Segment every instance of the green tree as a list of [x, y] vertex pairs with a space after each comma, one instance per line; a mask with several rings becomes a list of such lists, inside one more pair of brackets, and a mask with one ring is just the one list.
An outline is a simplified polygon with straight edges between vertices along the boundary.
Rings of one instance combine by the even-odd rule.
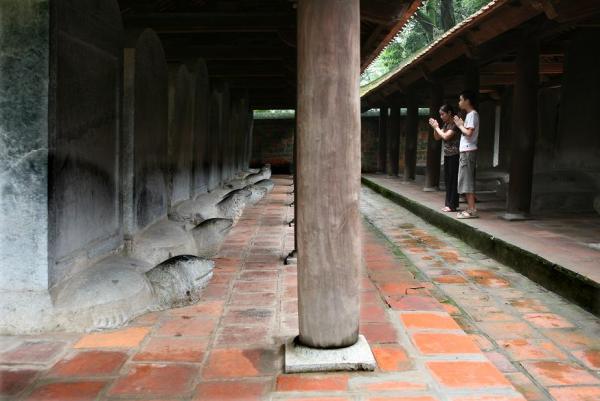
[[415, 16], [404, 28], [401, 32], [382, 52], [362, 76], [361, 83], [365, 84], [374, 80], [395, 68], [418, 51], [434, 41], [438, 37], [451, 28], [458, 22], [462, 21], [488, 3], [491, 0], [426, 0]]

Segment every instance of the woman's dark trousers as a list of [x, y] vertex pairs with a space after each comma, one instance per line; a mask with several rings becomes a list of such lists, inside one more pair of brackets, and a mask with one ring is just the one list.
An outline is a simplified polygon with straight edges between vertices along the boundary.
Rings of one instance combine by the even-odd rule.
[[458, 209], [459, 205], [459, 195], [457, 191], [458, 180], [459, 158], [459, 154], [451, 156], [444, 156], [444, 167], [445, 179], [446, 193], [445, 206], [446, 206], [454, 210]]

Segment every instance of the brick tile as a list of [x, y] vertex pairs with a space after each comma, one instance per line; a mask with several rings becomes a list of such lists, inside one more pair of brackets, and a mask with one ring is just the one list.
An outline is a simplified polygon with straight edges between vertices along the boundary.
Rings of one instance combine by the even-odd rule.
[[432, 297], [426, 296], [409, 295], [405, 296], [390, 296], [386, 297], [386, 301], [393, 310], [416, 311], [444, 311], [443, 306], [436, 300]]
[[284, 398], [281, 400], [290, 401], [354, 401], [349, 398], [343, 397], [304, 397], [300, 398], [294, 397], [292, 398]]
[[538, 338], [541, 336], [525, 323], [521, 322], [485, 322], [478, 324], [480, 328], [492, 338], [499, 340], [508, 339], [531, 338]]
[[509, 304], [519, 311], [523, 313], [538, 312], [547, 312], [549, 309], [538, 300], [529, 298], [523, 299], [514, 299], [509, 301]]
[[45, 364], [51, 361], [62, 352], [66, 345], [65, 343], [61, 342], [37, 341], [27, 341], [6, 352], [0, 353], [0, 363], [7, 364]]
[[470, 336], [463, 334], [435, 333], [413, 333], [412, 336], [414, 342], [418, 350], [422, 353], [427, 355], [436, 354], [475, 354], [481, 352]]
[[592, 350], [578, 351], [573, 352], [573, 355], [583, 363], [584, 365], [593, 370], [600, 370], [600, 349], [590, 349]]
[[123, 352], [103, 351], [83, 351], [72, 355], [60, 361], [51, 368], [49, 372], [49, 376], [73, 377], [74, 376], [89, 376], [112, 375], [116, 373], [128, 358], [127, 354]]
[[461, 276], [457, 275], [453, 275], [449, 274], [450, 275], [441, 275], [434, 277], [434, 281], [441, 284], [463, 284], [467, 283], [467, 280]]
[[349, 376], [345, 374], [310, 375], [309, 375], [304, 374], [302, 375], [279, 375], [277, 378], [276, 391], [282, 392], [295, 391], [346, 391], [348, 388], [348, 384]]
[[236, 293], [234, 292], [231, 297], [229, 304], [236, 306], [242, 306], [251, 305], [255, 307], [272, 307], [276, 302], [276, 294], [268, 292], [252, 293]]
[[562, 385], [573, 385], [600, 384], [600, 380], [584, 369], [574, 364], [565, 362], [543, 361], [538, 362], [523, 362], [522, 364], [529, 373], [541, 384], [545, 386]]
[[145, 364], [141, 365], [133, 365], [129, 371], [123, 376], [118, 379], [109, 391], [109, 395], [116, 395], [123, 396], [130, 395], [135, 396], [150, 395], [154, 397], [168, 397], [179, 396], [190, 391], [192, 386], [193, 379], [197, 376], [198, 369], [190, 366], [154, 364]]
[[226, 299], [229, 293], [229, 285], [210, 285], [205, 288], [202, 294], [201, 298], [202, 302], [213, 301], [222, 301]]
[[427, 390], [428, 386], [424, 383], [413, 379], [409, 380], [387, 379], [381, 379], [380, 381], [374, 382], [358, 382], [351, 387], [361, 390], [373, 392], [392, 391], [422, 391]]
[[277, 290], [277, 281], [238, 281], [235, 285], [233, 289], [233, 293], [254, 293], [267, 292], [272, 293]]
[[278, 271], [268, 270], [267, 271], [263, 270], [244, 270], [241, 275], [239, 279], [243, 281], [272, 281], [276, 279], [278, 275]]
[[549, 391], [553, 398], [557, 401], [596, 401], [600, 399], [600, 387], [595, 386], [593, 387], [570, 387], [550, 388]]
[[224, 306], [224, 301], [214, 300], [212, 301], [204, 301], [190, 306], [169, 310], [169, 314], [177, 316], [202, 317], [218, 317], [222, 314]]
[[600, 348], [600, 339], [594, 338], [591, 337], [578, 331], [558, 330], [545, 330], [543, 334], [551, 339], [560, 346], [566, 349], [573, 350], [577, 350], [593, 348]]
[[130, 348], [137, 347], [150, 331], [148, 327], [132, 327], [110, 332], [92, 333], [87, 335], [82, 338], [75, 344], [74, 348]]
[[459, 396], [451, 398], [451, 401], [528, 401], [523, 396], [519, 395], [477, 395], [475, 396]]
[[558, 315], [550, 313], [531, 313], [524, 315], [524, 318], [535, 326], [542, 328], [569, 328], [574, 327], [570, 322]]
[[208, 339], [176, 337], [154, 337], [143, 347], [141, 351], [134, 356], [134, 361], [169, 361], [202, 362]]
[[15, 396], [27, 387], [34, 379], [38, 372], [39, 371], [26, 369], [14, 370], [6, 368], [0, 368], [0, 398], [4, 397]]
[[495, 366], [488, 362], [468, 361], [433, 361], [425, 363], [438, 382], [443, 385], [450, 388], [472, 388], [503, 387], [510, 387], [511, 385]]
[[513, 372], [517, 372], [517, 369], [511, 362], [508, 358], [499, 352], [494, 351], [492, 352], [486, 352], [485, 354], [488, 360], [494, 364], [500, 371], [504, 373]]
[[261, 326], [252, 326], [246, 327], [245, 326], [234, 326], [225, 326], [218, 335], [216, 342], [218, 346], [227, 345], [256, 345], [270, 343], [272, 340], [269, 334], [269, 327]]
[[402, 313], [398, 315], [408, 329], [438, 329], [459, 330], [460, 328], [451, 317], [443, 314], [425, 313]]
[[196, 395], [192, 401], [260, 401], [269, 389], [271, 383], [263, 381], [258, 382], [254, 381], [228, 380], [229, 381], [206, 382], [198, 384]]
[[233, 324], [254, 325], [268, 325], [272, 322], [274, 315], [274, 310], [269, 308], [263, 308], [249, 307], [241, 308], [235, 307], [237, 308], [231, 308], [224, 314], [223, 324], [229, 325]]
[[395, 328], [391, 324], [387, 323], [365, 323], [360, 325], [360, 331], [367, 339], [371, 343], [393, 343], [397, 342], [397, 334]]
[[197, 318], [192, 318], [186, 315], [182, 315], [174, 318], [163, 321], [156, 333], [156, 335], [165, 336], [210, 336], [214, 329], [216, 324], [215, 319]]
[[273, 373], [275, 366], [276, 356], [273, 350], [266, 349], [216, 349], [211, 352], [203, 372], [203, 377], [207, 379], [245, 377], [252, 377], [266, 375]]
[[107, 382], [93, 381], [89, 381], [87, 382], [72, 382], [50, 383], [35, 389], [26, 399], [26, 401], [94, 401]]
[[503, 278], [490, 271], [486, 270], [473, 269], [471, 270], [465, 270], [465, 273], [471, 277], [478, 284], [486, 287], [497, 288], [504, 288], [510, 286], [510, 282]]
[[367, 401], [438, 401], [438, 399], [431, 396], [396, 396], [394, 397], [376, 397], [368, 398]]
[[408, 357], [404, 348], [399, 345], [372, 345], [372, 351], [376, 359], [378, 367], [382, 372], [388, 372], [405, 371], [411, 369], [412, 365], [411, 361]]
[[547, 360], [566, 359], [566, 355], [555, 346], [555, 345], [548, 341], [540, 341], [524, 339], [520, 338], [521, 339], [503, 340], [498, 341], [499, 346], [503, 348], [513, 360], [519, 361], [526, 360]]
[[379, 304], [361, 304], [360, 313], [360, 322], [387, 322], [387, 317], [385, 309]]
[[523, 373], [518, 372], [516, 373], [507, 373], [506, 376], [516, 389], [518, 391], [529, 401], [545, 401], [546, 397], [536, 385]]

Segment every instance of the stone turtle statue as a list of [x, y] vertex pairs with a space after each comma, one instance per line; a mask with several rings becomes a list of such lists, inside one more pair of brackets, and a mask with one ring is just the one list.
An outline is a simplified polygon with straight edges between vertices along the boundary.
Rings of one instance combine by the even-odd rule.
[[223, 199], [217, 204], [217, 208], [221, 217], [233, 220], [234, 224], [238, 221], [242, 214], [244, 209], [250, 198], [252, 194], [249, 190], [245, 189], [240, 189], [232, 191], [223, 197]]
[[197, 254], [199, 257], [208, 258], [214, 257], [218, 253], [225, 238], [233, 226], [233, 219], [213, 218], [203, 222], [191, 230], [192, 235], [196, 244]]
[[214, 262], [209, 260], [190, 255], [181, 255], [169, 259], [158, 265], [145, 274], [152, 286], [155, 299], [155, 306], [159, 309], [169, 308], [181, 306], [193, 303], [199, 300], [202, 290], [208, 283], [213, 274]]

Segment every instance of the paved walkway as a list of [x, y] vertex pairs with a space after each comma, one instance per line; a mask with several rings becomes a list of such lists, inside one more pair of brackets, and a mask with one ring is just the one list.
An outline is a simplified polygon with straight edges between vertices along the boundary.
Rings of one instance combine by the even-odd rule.
[[[200, 302], [192, 306], [144, 315], [123, 329], [86, 335], [71, 333], [23, 337], [0, 337], [0, 399], [73, 401], [102, 400], [200, 400], [453, 401], [524, 401], [517, 388], [530, 400], [546, 398], [550, 392], [558, 400], [592, 401], [600, 397], [600, 381], [597, 376], [598, 348], [598, 320], [555, 298], [549, 303], [543, 290], [523, 292], [524, 279], [484, 260], [467, 247], [415, 222], [399, 207], [365, 189], [363, 212], [394, 241], [407, 241], [401, 245], [415, 263], [437, 281], [431, 282], [370, 224], [365, 223], [364, 240], [366, 268], [362, 279], [361, 331], [370, 341], [380, 368], [376, 372], [291, 375], [282, 374], [284, 341], [297, 333], [296, 267], [281, 264], [293, 242], [293, 233], [286, 223], [291, 217], [289, 180], [279, 177], [274, 192], [256, 206], [249, 209], [227, 239], [217, 263], [214, 276]], [[496, 293], [505, 295], [509, 304], [501, 303]]]
[[448, 235], [399, 206], [364, 187], [362, 197], [362, 212], [393, 244], [407, 256], [424, 286], [442, 302], [461, 327], [474, 338], [486, 355], [525, 396], [529, 400], [589, 401], [600, 400], [600, 319], [539, 286], [520, 274], [480, 253], [463, 242]]
[[[508, 222], [498, 218], [505, 210], [498, 207], [498, 202], [491, 201], [478, 203], [478, 208], [481, 215], [481, 219], [461, 220], [466, 224], [532, 253], [539, 255], [551, 262], [600, 284], [600, 216], [595, 214], [585, 215], [572, 215], [536, 216], [535, 220], [515, 222]], [[374, 182], [401, 194], [435, 211], [439, 211], [444, 205], [444, 192], [422, 192], [422, 185], [411, 183], [404, 183], [400, 179], [377, 174], [368, 174], [364, 176]], [[482, 194], [481, 199], [486, 201], [486, 196]]]

